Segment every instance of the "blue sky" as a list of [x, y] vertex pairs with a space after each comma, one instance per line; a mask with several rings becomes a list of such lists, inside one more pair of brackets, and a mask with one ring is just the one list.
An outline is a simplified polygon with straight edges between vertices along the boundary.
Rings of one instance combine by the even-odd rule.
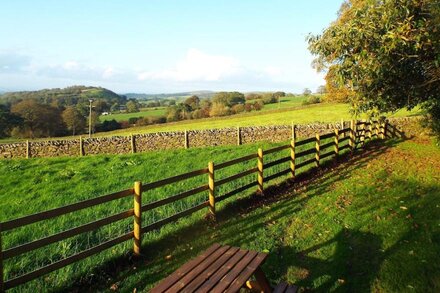
[[155, 93], [197, 90], [228, 90], [251, 91], [280, 90], [299, 93], [306, 87], [313, 89], [324, 83], [322, 74], [318, 74], [311, 66], [312, 57], [307, 49], [306, 36], [310, 33], [319, 33], [334, 20], [342, 0], [297, 1], [293, 0], [204, 0], [162, 0], [126, 1], [118, 0], [70, 1], [15, 0], [2, 2], [0, 12], [0, 91], [27, 90], [78, 85], [103, 86], [119, 93], [136, 92]]

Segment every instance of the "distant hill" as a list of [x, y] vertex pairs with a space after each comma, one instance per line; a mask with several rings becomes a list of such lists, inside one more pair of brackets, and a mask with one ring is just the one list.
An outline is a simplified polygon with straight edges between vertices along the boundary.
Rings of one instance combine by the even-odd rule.
[[13, 103], [25, 99], [36, 99], [45, 104], [74, 105], [82, 102], [86, 102], [90, 99], [98, 100], [99, 99], [114, 103], [116, 102], [124, 104], [127, 98], [123, 95], [119, 95], [112, 91], [104, 88], [98, 87], [76, 86], [71, 86], [73, 87], [46, 89], [35, 91], [29, 91], [9, 92], [0, 94], [0, 103]]
[[154, 94], [134, 93], [127, 93], [123, 95], [125, 96], [130, 99], [130, 98], [146, 100], [167, 99], [179, 98], [186, 97], [194, 95], [196, 95], [200, 98], [210, 98], [217, 92], [211, 91], [189, 91], [191, 92], [169, 93]]

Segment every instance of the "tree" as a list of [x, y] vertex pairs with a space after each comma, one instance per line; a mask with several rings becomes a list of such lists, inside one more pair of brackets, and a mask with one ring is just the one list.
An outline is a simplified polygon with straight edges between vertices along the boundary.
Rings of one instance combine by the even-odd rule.
[[126, 103], [127, 112], [130, 113], [139, 112], [139, 103], [135, 100], [132, 99], [130, 100]]
[[194, 95], [185, 100], [184, 104], [188, 105], [190, 107], [191, 111], [193, 111], [199, 108], [200, 104], [200, 98], [198, 96]]
[[64, 122], [68, 130], [72, 132], [72, 135], [74, 135], [81, 132], [85, 129], [86, 125], [86, 119], [81, 113], [75, 106], [69, 106], [63, 111], [62, 116]]
[[312, 92], [309, 88], [305, 88], [303, 91], [303, 95], [306, 96], [308, 96], [312, 94]]
[[218, 92], [213, 96], [212, 101], [215, 104], [222, 104], [225, 106], [232, 107], [233, 105], [240, 104], [244, 104], [245, 102], [245, 95], [239, 92]]
[[[412, 0], [403, 0], [399, 1], [391, 0], [349, 0], [342, 5], [337, 18], [321, 35], [309, 36], [308, 41], [310, 50], [316, 57], [314, 64], [318, 70], [330, 70], [327, 76], [327, 88], [331, 82], [333, 88], [347, 90], [353, 111], [360, 112], [382, 113], [405, 108], [411, 109], [420, 104], [430, 114], [431, 126], [435, 131], [435, 125], [440, 125], [440, 7], [435, 0], [416, 1]], [[440, 138], [440, 128], [437, 132]]]
[[60, 110], [51, 106], [42, 104], [33, 99], [27, 99], [16, 104], [11, 107], [11, 112], [19, 116], [23, 119], [23, 123], [20, 127], [16, 127], [14, 133], [22, 137], [45, 137], [61, 135], [64, 133], [66, 128], [62, 119]]
[[10, 112], [10, 109], [4, 105], [0, 105], [0, 138], [10, 136], [10, 133], [13, 128], [19, 126], [23, 121], [21, 117], [17, 115]]
[[325, 85], [321, 85], [317, 88], [316, 93], [323, 95], [321, 94], [326, 94], [327, 90], [326, 91], [326, 87]]
[[231, 111], [230, 112], [230, 107], [229, 107], [222, 103], [214, 102], [212, 105], [210, 112], [210, 116], [212, 117], [225, 116], [229, 115]]

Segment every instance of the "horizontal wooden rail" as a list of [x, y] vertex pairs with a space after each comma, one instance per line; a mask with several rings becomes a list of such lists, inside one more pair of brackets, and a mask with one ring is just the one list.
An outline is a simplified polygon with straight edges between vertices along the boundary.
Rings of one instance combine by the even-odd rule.
[[348, 145], [347, 143], [346, 145], [339, 147], [339, 151], [341, 151], [345, 149], [349, 149], [350, 147], [349, 143]]
[[142, 188], [143, 191], [147, 191], [153, 189], [166, 185], [180, 181], [208, 173], [208, 169], [206, 167], [205, 169], [201, 169], [190, 172], [175, 176], [164, 179], [143, 185]]
[[252, 182], [236, 189], [223, 195], [216, 197], [216, 202], [219, 202], [228, 198], [232, 196], [248, 189], [257, 185], [257, 182], [255, 181], [253, 182]]
[[207, 190], [209, 189], [209, 185], [205, 185], [198, 187], [185, 192], [159, 200], [149, 203], [141, 207], [142, 212], [154, 209], [155, 208], [168, 204], [190, 196]]
[[91, 222], [87, 224], [64, 231], [56, 234], [14, 247], [2, 252], [3, 259], [7, 259], [32, 251], [50, 244], [58, 242], [63, 240], [77, 235], [83, 233], [95, 230], [101, 227], [118, 221], [124, 219], [134, 215], [133, 209], [131, 209], [99, 220]]
[[312, 149], [306, 150], [298, 153], [294, 156], [297, 158], [299, 158], [307, 155], [314, 154], [316, 153], [316, 149], [314, 148]]
[[320, 150], [327, 149], [325, 148], [333, 147], [335, 146], [335, 142], [333, 141], [322, 145], [320, 145]]
[[274, 174], [266, 177], [265, 180], [268, 181], [272, 180], [279, 177], [289, 173], [291, 172], [291, 169], [289, 168]]
[[335, 136], [334, 132], [330, 132], [332, 133], [328, 133], [320, 136], [320, 138], [321, 140], [331, 138]]
[[286, 145], [284, 145], [272, 148], [273, 149], [264, 150], [264, 155], [265, 155], [281, 151], [282, 150], [290, 148], [290, 144]]
[[345, 136], [345, 137], [339, 139], [339, 143], [343, 142], [344, 141], [348, 140], [351, 138], [349, 136]]
[[230, 166], [247, 161], [258, 157], [258, 155], [256, 154], [252, 154], [250, 155], [249, 155], [235, 159], [215, 165], [215, 169], [217, 170]]
[[321, 154], [320, 157], [321, 160], [328, 157], [335, 155], [335, 152], [333, 151], [323, 154]]
[[348, 128], [344, 128], [346, 129], [339, 130], [339, 133], [340, 135], [350, 131], [352, 129]]
[[282, 163], [291, 161], [291, 156], [289, 156], [287, 157], [281, 158], [277, 160], [267, 163], [265, 163], [264, 168], [268, 168], [278, 165]]
[[209, 205], [209, 201], [205, 201], [205, 202], [178, 213], [164, 219], [158, 221], [154, 223], [142, 228], [142, 233], [146, 233], [157, 229], [169, 223], [191, 214]]
[[26, 274], [20, 276], [7, 281], [3, 284], [6, 290], [17, 286], [35, 279], [53, 271], [57, 270], [78, 261], [91, 256], [109, 248], [128, 240], [133, 238], [134, 232], [130, 232], [115, 238], [102, 243], [98, 245], [66, 258], [55, 262]]
[[302, 140], [295, 142], [295, 147], [296, 147], [307, 144], [313, 142], [317, 141], [316, 140], [316, 137], [310, 137], [310, 138]]
[[305, 166], [316, 162], [316, 160], [313, 156], [313, 158], [309, 159], [298, 164], [295, 165], [296, 169], [298, 169]]
[[217, 181], [215, 183], [216, 186], [220, 186], [227, 183], [238, 179], [257, 172], [258, 170], [258, 168], [256, 167], [245, 171], [231, 176]]
[[5, 231], [21, 227], [41, 221], [46, 220], [69, 213], [111, 201], [125, 197], [133, 194], [133, 189], [126, 190], [86, 200], [76, 203], [62, 207], [46, 211], [41, 212], [27, 216], [8, 221], [1, 223], [2, 231]]

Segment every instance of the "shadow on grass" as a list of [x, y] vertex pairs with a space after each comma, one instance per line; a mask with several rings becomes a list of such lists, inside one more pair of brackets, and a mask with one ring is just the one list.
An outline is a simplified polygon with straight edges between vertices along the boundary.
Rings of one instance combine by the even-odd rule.
[[[141, 290], [146, 287], [161, 280], [185, 262], [216, 242], [244, 247], [258, 236], [251, 234], [258, 227], [268, 224], [260, 221], [267, 214], [272, 214], [271, 221], [277, 221], [283, 219], [290, 219], [294, 213], [299, 211], [302, 205], [312, 198], [331, 190], [333, 183], [348, 178], [353, 170], [365, 167], [371, 157], [379, 155], [400, 142], [399, 140], [392, 140], [384, 143], [377, 141], [367, 144], [366, 149], [356, 153], [352, 156], [348, 154], [339, 158], [337, 163], [333, 161], [329, 161], [319, 169], [313, 169], [296, 177], [294, 182], [289, 180], [279, 185], [266, 188], [264, 196], [256, 194], [227, 203], [217, 212], [217, 222], [208, 224], [206, 220], [200, 219], [174, 232], [167, 233], [159, 239], [150, 242], [141, 248], [144, 253], [142, 257], [135, 259], [128, 255], [111, 260], [93, 271], [92, 277], [79, 277], [73, 286], [58, 288], [53, 291], [87, 292], [105, 290], [115, 283], [122, 282], [135, 274], [139, 276], [132, 286]], [[377, 236], [353, 230], [344, 230], [330, 241], [338, 244], [334, 257], [334, 261], [327, 262], [311, 258], [307, 256], [308, 251], [330, 244], [326, 242], [301, 253], [288, 247], [281, 247], [279, 252], [287, 257], [292, 256], [292, 262], [279, 263], [280, 267], [276, 274], [284, 275], [288, 266], [309, 266], [313, 272], [309, 278], [314, 278], [330, 272], [330, 280], [322, 285], [319, 289], [325, 291], [331, 287], [337, 277], [332, 271], [336, 271], [348, 265], [351, 273], [347, 278], [361, 284], [358, 288], [369, 288], [370, 283], [374, 276], [373, 271], [377, 271], [381, 262], [377, 256], [371, 255], [370, 251], [374, 251], [381, 247], [381, 241]], [[361, 254], [367, 262], [360, 260], [355, 263], [348, 264], [343, 260], [351, 258], [350, 253]], [[247, 215], [252, 211], [269, 205], [269, 209], [255, 215]], [[163, 258], [169, 252], [173, 252], [173, 258], [177, 261], [163, 262]], [[295, 196], [301, 193], [305, 187], [309, 192], [309, 196], [300, 198]], [[186, 243], [191, 243], [191, 249], [176, 249]], [[216, 234], [222, 225], [227, 225], [227, 229], [222, 230], [223, 234]], [[194, 241], [194, 237], [209, 239], [206, 241]], [[279, 205], [270, 206], [273, 202], [284, 202]], [[308, 282], [304, 281], [299, 284], [306, 286]], [[364, 266], [370, 267], [366, 274]], [[355, 252], [349, 249], [354, 246]], [[331, 173], [331, 177], [325, 175]]]

